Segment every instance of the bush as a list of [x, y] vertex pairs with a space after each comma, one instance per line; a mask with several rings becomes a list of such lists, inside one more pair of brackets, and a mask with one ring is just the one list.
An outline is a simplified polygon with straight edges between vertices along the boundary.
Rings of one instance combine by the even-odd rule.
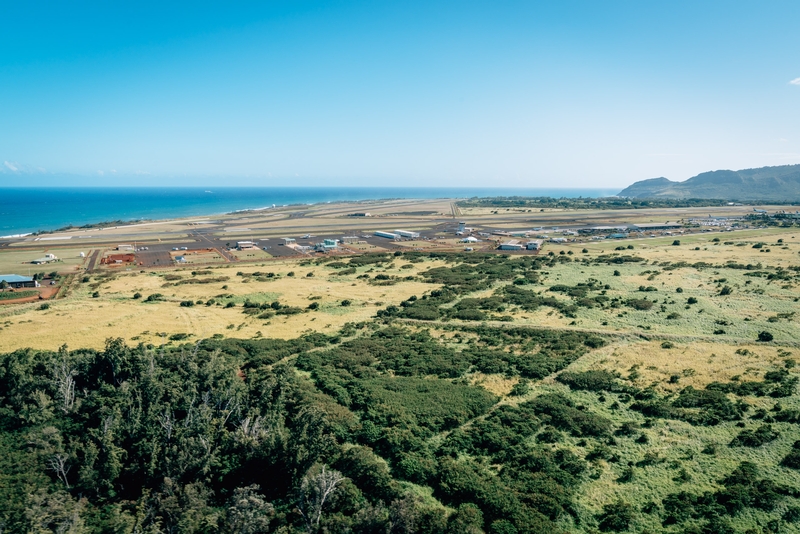
[[698, 303], [698, 299], [694, 297], [689, 297], [687, 300], [687, 304], [691, 304], [690, 305]]
[[568, 386], [573, 390], [582, 390], [598, 392], [603, 391], [615, 392], [623, 389], [618, 381], [619, 374], [603, 370], [595, 370], [597, 371], [573, 372], [563, 372], [555, 378], [556, 380]]
[[98, 298], [100, 297], [100, 293], [97, 291], [96, 291], [92, 293], [92, 298]]
[[195, 302], [191, 300], [185, 300], [180, 302], [180, 306], [183, 307], [193, 307], [195, 304]]
[[351, 305], [352, 303], [350, 300], [346, 299], [341, 301], [341, 306], [346, 307]]
[[141, 293], [137, 292], [133, 294], [133, 299], [140, 299], [142, 297]]
[[232, 308], [236, 307], [236, 303], [231, 301], [225, 305], [225, 308]]
[[48, 303], [42, 303], [39, 307], [38, 309], [44, 311], [42, 310], [46, 310], [50, 308], [50, 304]]
[[311, 310], [315, 310], [319, 309], [319, 303], [317, 302], [313, 302], [307, 306], [307, 309]]
[[633, 518], [633, 506], [621, 500], [619, 500], [615, 503], [604, 505], [602, 513], [598, 515], [599, 526], [600, 530], [605, 532], [609, 531], [613, 531], [617, 532], [627, 530]]
[[680, 246], [680, 240], [674, 240], [672, 244], [672, 246]]
[[754, 448], [759, 447], [778, 438], [781, 434], [774, 430], [770, 424], [763, 424], [755, 430], [744, 430], [732, 440], [729, 446], [742, 446]]
[[149, 295], [144, 302], [152, 302], [159, 301], [162, 299], [163, 295], [159, 293]]
[[653, 306], [653, 302], [645, 299], [630, 299], [625, 303], [629, 306], [637, 310], [644, 311], [650, 310]]
[[774, 337], [771, 333], [766, 331], [763, 331], [758, 334], [757, 341], [762, 342], [769, 342], [773, 341]]

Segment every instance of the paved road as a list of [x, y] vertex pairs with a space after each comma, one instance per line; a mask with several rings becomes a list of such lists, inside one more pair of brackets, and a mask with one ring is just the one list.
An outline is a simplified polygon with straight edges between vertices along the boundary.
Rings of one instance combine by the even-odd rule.
[[224, 247], [220, 247], [218, 242], [216, 242], [210, 239], [202, 232], [198, 230], [193, 230], [190, 232], [190, 236], [198, 237], [200, 241], [206, 242], [226, 259], [227, 262], [235, 262], [239, 260], [227, 251]]
[[92, 272], [95, 268], [98, 258], [101, 252], [100, 250], [95, 250], [91, 255], [89, 261], [87, 269], [87, 272]]

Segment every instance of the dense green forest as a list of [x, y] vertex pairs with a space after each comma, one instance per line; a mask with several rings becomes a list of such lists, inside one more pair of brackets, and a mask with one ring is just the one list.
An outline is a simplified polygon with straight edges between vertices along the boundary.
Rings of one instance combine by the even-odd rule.
[[[572, 371], [569, 365], [615, 341], [614, 335], [502, 325], [508, 308], [548, 307], [567, 316], [583, 308], [637, 306], [605, 297], [606, 283], [592, 279], [576, 285], [541, 285], [548, 270], [573, 261], [567, 256], [474, 256], [407, 254], [414, 263], [432, 256], [449, 262], [422, 275], [437, 288], [382, 310], [373, 322], [349, 324], [335, 335], [310, 333], [293, 340], [212, 338], [189, 344], [128, 346], [120, 339], [108, 339], [104, 350], [17, 351], [0, 356], [0, 532], [460, 533], [607, 532], [794, 532], [800, 520], [800, 412], [795, 361], [783, 351], [779, 364], [758, 379], [681, 387], [672, 394], [638, 383], [636, 368], [626, 375], [606, 370]], [[588, 506], [586, 488], [613, 473], [600, 508]], [[509, 394], [498, 394], [472, 378], [491, 375], [514, 384]], [[660, 446], [678, 432], [690, 433], [701, 448]], [[612, 267], [642, 261], [634, 255], [608, 255], [591, 260]], [[356, 257], [354, 265], [370, 265], [393, 260], [387, 255]], [[754, 408], [753, 398], [770, 408]]]

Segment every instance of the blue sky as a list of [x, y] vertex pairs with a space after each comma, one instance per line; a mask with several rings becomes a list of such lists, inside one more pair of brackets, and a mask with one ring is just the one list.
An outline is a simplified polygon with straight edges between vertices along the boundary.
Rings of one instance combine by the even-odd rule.
[[501, 2], [151, 2], [5, 2], [0, 9], [0, 185], [331, 185], [567, 187], [621, 187], [640, 179], [659, 176], [682, 180], [706, 170], [800, 163], [800, 1], [758, 2], [623, 2], [619, 1]]

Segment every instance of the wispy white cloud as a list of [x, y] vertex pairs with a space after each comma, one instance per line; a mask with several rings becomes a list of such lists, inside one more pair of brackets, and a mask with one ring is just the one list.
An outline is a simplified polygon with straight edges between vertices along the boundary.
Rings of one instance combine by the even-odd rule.
[[18, 172], [18, 168], [13, 164], [7, 161], [4, 161], [4, 165], [13, 172]]
[[799, 77], [790, 81], [789, 83], [793, 85], [800, 85], [800, 77]]

